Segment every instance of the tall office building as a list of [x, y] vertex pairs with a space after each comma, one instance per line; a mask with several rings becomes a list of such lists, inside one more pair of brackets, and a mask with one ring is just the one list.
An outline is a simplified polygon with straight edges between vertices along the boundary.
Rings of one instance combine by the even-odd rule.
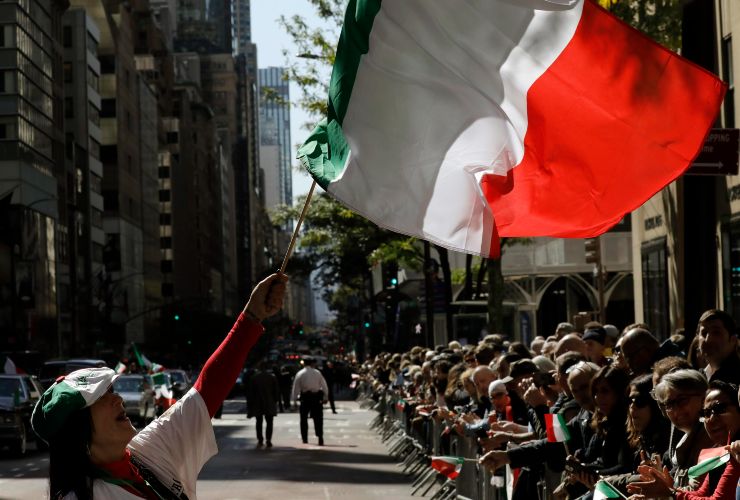
[[103, 250], [105, 243], [103, 227], [103, 205], [102, 188], [103, 166], [100, 160], [100, 145], [102, 133], [100, 126], [101, 99], [99, 89], [100, 66], [97, 55], [100, 31], [92, 18], [84, 9], [74, 8], [66, 12], [63, 18], [64, 77], [65, 153], [68, 175], [74, 179], [74, 189], [67, 193], [67, 231], [63, 232], [69, 258], [59, 266], [60, 318], [60, 333], [65, 345], [62, 351], [70, 355], [89, 353], [92, 340], [99, 335], [103, 326], [97, 305], [101, 292], [98, 278], [103, 268]]
[[233, 0], [233, 5], [232, 10], [233, 14], [233, 31], [236, 54], [245, 56], [248, 74], [256, 78], [257, 71], [257, 46], [252, 42], [251, 35], [251, 13], [250, 0]]
[[265, 176], [265, 207], [271, 208], [278, 204], [292, 204], [292, 180], [291, 167], [292, 163], [290, 125], [290, 105], [289, 82], [286, 78], [287, 69], [279, 67], [259, 68], [259, 84], [260, 106], [259, 112], [260, 134], [260, 164]]
[[5, 349], [42, 349], [50, 353], [58, 350], [57, 307], [57, 261], [67, 255], [57, 255], [57, 227], [66, 227], [67, 220], [60, 217], [60, 207], [66, 207], [66, 178], [62, 105], [63, 85], [62, 25], [60, 19], [69, 4], [65, 0], [30, 1], [4, 4], [0, 15], [0, 157], [0, 290], [0, 346]]

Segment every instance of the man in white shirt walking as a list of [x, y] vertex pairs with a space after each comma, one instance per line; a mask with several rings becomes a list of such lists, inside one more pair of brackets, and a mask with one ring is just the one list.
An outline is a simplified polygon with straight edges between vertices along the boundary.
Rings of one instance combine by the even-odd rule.
[[293, 401], [300, 401], [300, 429], [303, 443], [308, 443], [308, 416], [310, 415], [314, 422], [314, 429], [320, 446], [324, 446], [323, 433], [323, 405], [326, 401], [326, 397], [328, 394], [328, 387], [326, 381], [321, 373], [315, 367], [315, 358], [307, 357], [304, 359], [305, 367], [298, 372], [295, 377], [293, 386], [292, 397]]

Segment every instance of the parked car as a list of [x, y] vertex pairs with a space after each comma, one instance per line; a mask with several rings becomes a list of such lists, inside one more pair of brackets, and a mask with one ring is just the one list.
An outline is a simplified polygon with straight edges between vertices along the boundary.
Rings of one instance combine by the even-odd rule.
[[39, 380], [44, 388], [47, 388], [53, 384], [58, 377], [68, 374], [76, 370], [84, 368], [105, 367], [106, 365], [105, 360], [95, 359], [91, 359], [78, 358], [67, 360], [56, 360], [46, 361], [41, 368], [39, 375]]
[[172, 381], [174, 398], [179, 400], [193, 386], [187, 374], [184, 370], [176, 369], [169, 369], [164, 372], [168, 373]]
[[12, 405], [0, 404], [0, 446], [7, 446], [13, 455], [22, 456], [26, 453], [27, 442], [29, 437], [25, 423], [21, 412]]
[[16, 454], [21, 455], [25, 454], [28, 441], [35, 441], [38, 448], [45, 448], [45, 443], [33, 433], [30, 424], [30, 420], [33, 409], [44, 390], [36, 378], [26, 374], [0, 374], [0, 406], [2, 410], [2, 431], [0, 435], [0, 441], [5, 445], [10, 445], [12, 451]]
[[131, 420], [141, 425], [145, 425], [156, 417], [156, 397], [154, 388], [150, 378], [147, 375], [135, 374], [129, 375], [122, 375], [115, 380], [113, 386], [114, 391], [122, 397], [126, 414]]

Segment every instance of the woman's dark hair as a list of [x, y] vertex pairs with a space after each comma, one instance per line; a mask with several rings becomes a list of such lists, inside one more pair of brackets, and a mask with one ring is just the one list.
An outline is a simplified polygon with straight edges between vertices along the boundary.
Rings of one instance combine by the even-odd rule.
[[81, 410], [72, 415], [61, 429], [49, 442], [49, 490], [51, 500], [57, 500], [62, 498], [70, 492], [74, 492], [78, 500], [93, 500], [93, 466], [90, 459], [89, 448], [92, 438], [92, 417], [89, 407]]
[[699, 370], [703, 369], [706, 365], [706, 361], [702, 352], [701, 351], [701, 337], [697, 335], [691, 342], [688, 349], [687, 354], [687, 359], [689, 363], [693, 369]]
[[630, 385], [631, 391], [636, 390], [642, 400], [647, 402], [651, 412], [651, 416], [650, 421], [646, 429], [641, 432], [635, 429], [631, 419], [627, 418], [627, 435], [630, 446], [635, 450], [643, 450], [650, 454], [667, 449], [668, 445], [668, 436], [670, 428], [669, 422], [664, 416], [655, 400], [650, 393], [653, 387], [651, 374], [645, 374], [633, 379]]
[[616, 395], [617, 400], [613, 409], [611, 415], [604, 415], [597, 407], [594, 411], [591, 424], [596, 433], [602, 436], [606, 434], [607, 430], [612, 424], [620, 426], [624, 426], [626, 418], [627, 402], [627, 390], [630, 379], [628, 373], [624, 370], [620, 368], [609, 365], [600, 369], [596, 374], [591, 381], [590, 388], [591, 395], [595, 402], [595, 389], [599, 383], [605, 382]]
[[738, 388], [733, 384], [729, 383], [719, 380], [715, 380], [710, 382], [707, 390], [707, 394], [711, 391], [718, 391], [727, 397], [731, 404], [737, 408], [740, 408], [738, 401]]

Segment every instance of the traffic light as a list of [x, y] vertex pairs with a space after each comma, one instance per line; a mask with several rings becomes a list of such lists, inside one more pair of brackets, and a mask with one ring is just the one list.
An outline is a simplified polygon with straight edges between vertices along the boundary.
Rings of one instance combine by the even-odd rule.
[[367, 328], [371, 328], [369, 327], [371, 326], [369, 321], [365, 321], [363, 326], [367, 329]]
[[175, 321], [179, 321], [180, 319], [180, 315], [176, 313], [175, 313], [173, 317], [173, 318]]
[[303, 322], [299, 322], [297, 326], [297, 331], [299, 335], [304, 335]]
[[590, 238], [585, 240], [585, 257], [586, 263], [594, 264], [599, 265], [601, 262], [601, 253], [600, 236], [595, 238]]

